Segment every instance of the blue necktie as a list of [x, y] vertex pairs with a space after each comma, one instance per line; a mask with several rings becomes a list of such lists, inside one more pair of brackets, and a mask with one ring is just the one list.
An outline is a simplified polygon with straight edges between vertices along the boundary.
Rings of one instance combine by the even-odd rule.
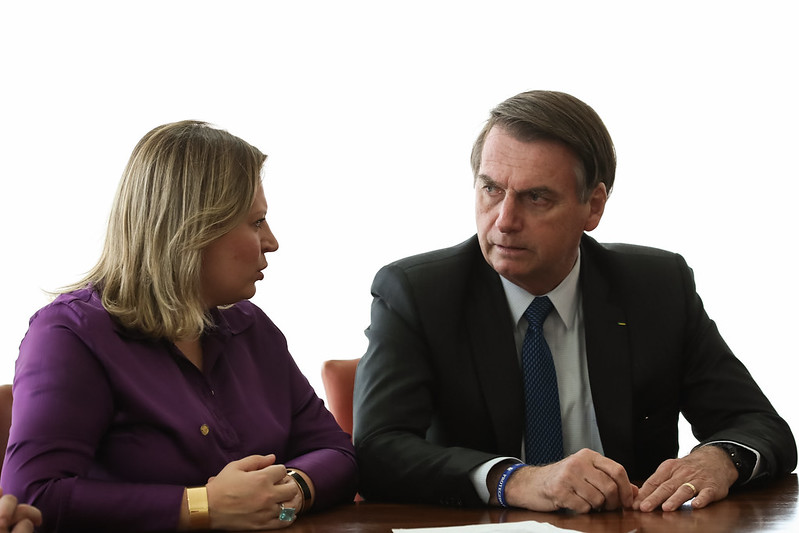
[[525, 399], [525, 458], [527, 463], [534, 465], [548, 464], [561, 460], [563, 456], [562, 429], [559, 398], [556, 372], [551, 352], [544, 338], [542, 328], [544, 320], [554, 307], [548, 297], [536, 297], [523, 314], [528, 321], [528, 328], [522, 345], [522, 364]]

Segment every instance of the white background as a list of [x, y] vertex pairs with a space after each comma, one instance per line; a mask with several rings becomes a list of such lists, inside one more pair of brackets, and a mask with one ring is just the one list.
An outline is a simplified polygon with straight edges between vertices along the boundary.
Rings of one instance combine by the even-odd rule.
[[797, 155], [799, 113], [797, 71], [797, 19], [791, 1], [554, 2], [548, 1], [261, 2], [260, 1], [4, 2], [0, 10], [0, 152], [3, 304], [0, 325], [0, 382], [11, 382], [19, 343], [31, 314], [49, 300], [44, 292], [77, 280], [97, 260], [115, 187], [133, 145], [153, 126], [186, 118], [208, 120], [240, 136], [270, 154], [264, 175], [270, 223], [281, 244], [254, 299], [285, 332], [294, 356], [321, 396], [320, 364], [327, 358], [357, 358], [365, 351], [372, 277], [379, 267], [396, 258], [461, 242], [474, 233], [469, 157], [471, 145], [491, 107], [515, 93], [535, 88], [567, 91], [589, 103], [603, 117], [615, 141], [619, 160], [616, 187], [595, 237], [601, 241], [646, 244], [681, 252], [695, 271], [698, 289], [724, 336], [795, 430], [799, 425], [795, 388], [797, 293], [794, 228], [799, 194]]

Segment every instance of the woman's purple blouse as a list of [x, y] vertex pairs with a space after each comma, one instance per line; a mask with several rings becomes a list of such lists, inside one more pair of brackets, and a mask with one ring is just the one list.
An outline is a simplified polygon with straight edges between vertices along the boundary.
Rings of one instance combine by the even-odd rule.
[[156, 531], [176, 528], [184, 487], [204, 484], [230, 462], [251, 455], [276, 454], [277, 462], [307, 472], [316, 487], [316, 508], [352, 500], [356, 490], [357, 468], [350, 436], [339, 428], [289, 354], [284, 336], [263, 312], [247, 300], [213, 312], [215, 326], [203, 336], [204, 371], [192, 365], [170, 341], [149, 339], [119, 326], [104, 309], [96, 292], [85, 289], [61, 296], [34, 315], [20, 349], [14, 382], [13, 422], [0, 484], [4, 491], [42, 509], [46, 531]]

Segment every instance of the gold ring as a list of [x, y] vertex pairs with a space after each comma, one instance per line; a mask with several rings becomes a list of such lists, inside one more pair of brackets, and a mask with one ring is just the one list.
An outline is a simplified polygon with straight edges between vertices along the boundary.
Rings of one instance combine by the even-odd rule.
[[681, 485], [684, 486], [685, 486], [691, 489], [694, 497], [698, 494], [698, 492], [695, 486], [692, 484], [688, 482], [686, 482]]

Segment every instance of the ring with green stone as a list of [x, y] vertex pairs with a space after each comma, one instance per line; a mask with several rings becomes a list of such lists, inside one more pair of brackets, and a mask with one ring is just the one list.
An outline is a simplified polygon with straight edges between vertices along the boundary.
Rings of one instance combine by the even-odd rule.
[[280, 507], [280, 512], [278, 516], [279, 521], [291, 522], [295, 517], [295, 508], [289, 507], [285, 507], [281, 502]]

